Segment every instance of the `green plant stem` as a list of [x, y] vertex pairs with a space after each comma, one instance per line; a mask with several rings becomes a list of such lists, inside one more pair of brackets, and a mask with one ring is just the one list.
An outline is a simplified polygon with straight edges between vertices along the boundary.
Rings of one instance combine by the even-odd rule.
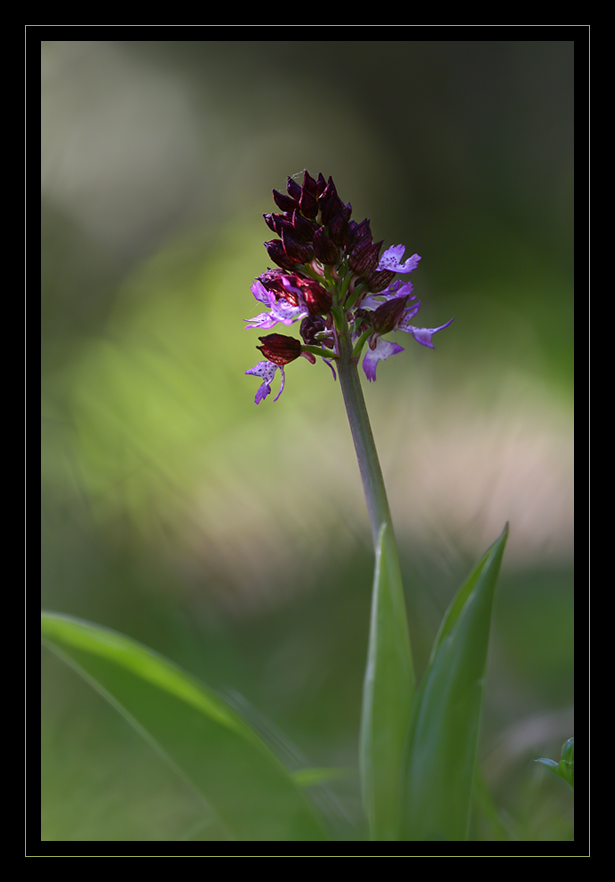
[[415, 687], [410, 641], [399, 560], [384, 483], [357, 370], [358, 352], [354, 357], [350, 330], [342, 324], [338, 325], [339, 357], [337, 367], [366, 497], [375, 551], [375, 564], [366, 670], [364, 681], [359, 746], [359, 764], [363, 804], [372, 841], [399, 840], [401, 831], [401, 788], [404, 772], [404, 754]]
[[381, 527], [387, 524], [393, 536], [392, 521], [383, 478], [357, 369], [357, 358], [353, 358], [353, 348], [348, 329], [344, 327], [338, 335], [339, 345], [339, 358], [336, 363], [339, 373], [340, 383], [353, 439], [364, 489], [370, 521], [374, 547], [377, 548]]

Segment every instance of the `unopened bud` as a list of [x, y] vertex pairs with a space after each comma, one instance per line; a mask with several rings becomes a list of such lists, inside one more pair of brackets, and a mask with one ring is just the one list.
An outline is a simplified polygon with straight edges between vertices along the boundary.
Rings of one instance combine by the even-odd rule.
[[373, 243], [369, 237], [364, 239], [355, 246], [349, 256], [348, 262], [351, 269], [360, 276], [369, 276], [375, 271], [379, 261], [379, 252], [383, 242]]
[[385, 270], [383, 271], [377, 271], [369, 275], [366, 279], [369, 291], [375, 294], [385, 290], [384, 289], [388, 287], [395, 277], [395, 272]]
[[373, 312], [372, 323], [375, 331], [381, 336], [395, 330], [402, 316], [410, 295], [398, 297], [383, 303]]
[[319, 261], [324, 264], [333, 264], [337, 262], [339, 258], [339, 250], [326, 233], [324, 227], [321, 226], [314, 234], [313, 240], [314, 254]]
[[274, 189], [273, 191], [273, 197], [276, 204], [281, 211], [292, 213], [298, 206], [298, 202], [293, 198], [284, 194], [280, 193]]
[[280, 267], [284, 269], [293, 270], [296, 263], [287, 255], [281, 240], [275, 239], [264, 243], [268, 254], [272, 261]]
[[301, 241], [290, 233], [287, 229], [282, 229], [282, 241], [285, 253], [292, 260], [298, 263], [307, 263], [311, 261], [314, 255], [314, 250], [311, 244]]

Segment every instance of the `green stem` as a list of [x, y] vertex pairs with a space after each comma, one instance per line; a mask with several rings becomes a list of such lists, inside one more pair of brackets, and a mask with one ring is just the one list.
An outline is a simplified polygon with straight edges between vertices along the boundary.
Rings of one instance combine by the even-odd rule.
[[336, 363], [365, 492], [375, 551], [375, 565], [366, 671], [364, 682], [359, 745], [359, 764], [363, 805], [368, 822], [371, 841], [400, 840], [402, 827], [401, 797], [405, 771], [405, 748], [415, 687], [412, 657], [399, 559], [386, 492], [357, 369], [358, 355], [354, 356], [350, 330], [346, 324], [338, 328], [339, 359]]
[[339, 350], [339, 359], [336, 364], [339, 372], [340, 382], [364, 488], [374, 544], [377, 547], [381, 527], [385, 524], [389, 526], [392, 535], [392, 521], [383, 478], [357, 369], [357, 359], [353, 357], [353, 348], [348, 328], [343, 326], [338, 332]]
[[333, 360], [338, 360], [339, 356], [334, 352], [329, 350], [322, 347], [315, 346], [303, 344], [302, 347], [302, 351], [307, 351], [317, 356]]

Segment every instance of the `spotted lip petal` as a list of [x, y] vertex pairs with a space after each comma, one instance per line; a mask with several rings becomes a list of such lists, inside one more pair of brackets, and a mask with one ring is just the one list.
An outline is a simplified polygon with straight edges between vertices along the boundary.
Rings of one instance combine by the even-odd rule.
[[308, 315], [308, 311], [306, 306], [302, 304], [295, 306], [283, 299], [276, 300], [272, 292], [267, 292], [271, 298], [270, 313], [261, 313], [250, 320], [246, 320], [246, 329], [259, 328], [272, 328], [278, 323], [290, 325]]
[[253, 375], [261, 378], [262, 382], [255, 396], [255, 403], [258, 404], [268, 396], [271, 392], [271, 383], [279, 367], [282, 377], [280, 389], [277, 395], [274, 399], [274, 402], [278, 400], [283, 390], [285, 381], [285, 375], [283, 367], [275, 365], [272, 361], [264, 360], [245, 372], [246, 375]]
[[405, 250], [405, 246], [401, 244], [389, 247], [381, 257], [376, 269], [379, 271], [385, 270], [397, 273], [408, 273], [413, 271], [416, 267], [421, 258], [418, 254], [414, 254], [402, 264], [400, 262], [403, 257]]
[[404, 348], [393, 342], [385, 340], [381, 337], [376, 337], [374, 349], [371, 346], [371, 340], [363, 360], [363, 368], [366, 376], [369, 381], [376, 381], [376, 368], [379, 360], [384, 360], [389, 357], [403, 351]]

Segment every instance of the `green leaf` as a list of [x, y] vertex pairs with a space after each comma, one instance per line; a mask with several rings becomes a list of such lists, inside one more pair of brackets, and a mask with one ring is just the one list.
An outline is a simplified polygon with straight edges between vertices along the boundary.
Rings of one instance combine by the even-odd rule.
[[195, 678], [152, 650], [117, 632], [70, 617], [51, 613], [42, 613], [41, 622], [44, 643], [89, 681], [135, 728], [204, 798], [227, 838], [245, 841], [313, 841], [327, 838], [322, 822], [297, 783], [255, 731], [228, 705]]
[[363, 803], [368, 820], [371, 839], [395, 841], [400, 839], [400, 788], [404, 758], [404, 752], [415, 686], [404, 596], [396, 545], [390, 527], [382, 525], [377, 548], [371, 615], [367, 665], [364, 683], [359, 756]]
[[494, 593], [508, 531], [507, 524], [502, 534], [481, 559], [453, 600], [443, 620], [413, 706], [408, 740], [403, 802], [403, 838], [408, 841], [465, 841], [468, 836], [472, 795]]
[[558, 774], [559, 774], [559, 764], [555, 760], [548, 758], [539, 758], [535, 761], [543, 764], [550, 768]]
[[570, 737], [564, 744], [561, 753], [561, 758], [559, 763], [549, 758], [540, 758], [536, 760], [552, 769], [553, 772], [567, 782], [574, 791], [574, 737]]

